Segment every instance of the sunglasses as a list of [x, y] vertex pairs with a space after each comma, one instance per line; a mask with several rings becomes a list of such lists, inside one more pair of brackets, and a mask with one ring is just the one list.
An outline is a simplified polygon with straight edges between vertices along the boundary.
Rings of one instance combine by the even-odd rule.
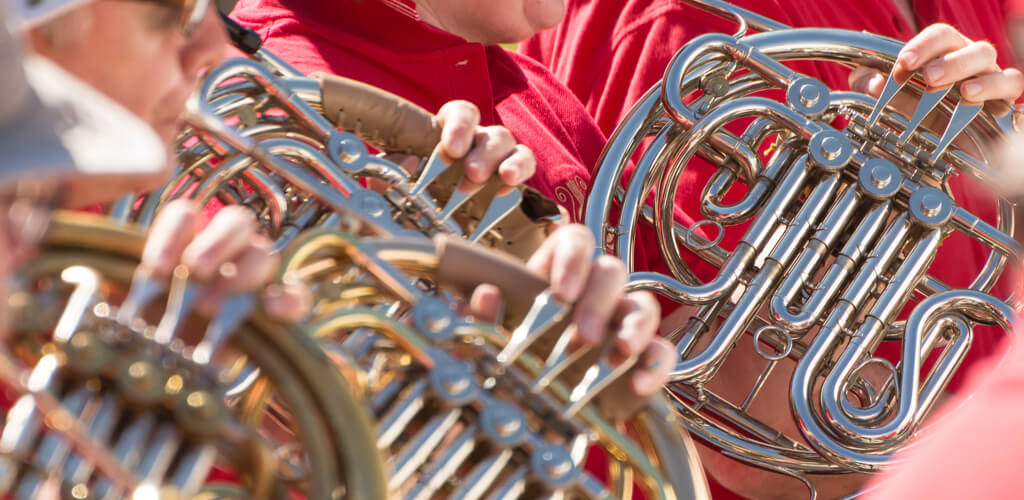
[[186, 38], [192, 35], [204, 19], [210, 5], [210, 0], [137, 0], [160, 5], [175, 9], [180, 12], [180, 28], [182, 33]]

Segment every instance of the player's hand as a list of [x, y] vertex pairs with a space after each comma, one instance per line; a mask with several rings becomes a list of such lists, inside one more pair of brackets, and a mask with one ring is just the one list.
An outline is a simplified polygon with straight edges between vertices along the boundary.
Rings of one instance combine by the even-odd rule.
[[[549, 236], [528, 261], [527, 267], [548, 280], [552, 291], [560, 300], [576, 303], [575, 312], [576, 338], [571, 342], [577, 346], [602, 344], [609, 335], [614, 335], [612, 362], [620, 362], [635, 354], [640, 357], [628, 375], [628, 386], [630, 394], [644, 399], [658, 392], [667, 380], [675, 361], [675, 349], [668, 341], [656, 335], [660, 317], [659, 304], [649, 292], [624, 292], [627, 276], [624, 264], [616, 258], [605, 255], [593, 259], [594, 238], [583, 225], [571, 224], [560, 227]], [[496, 288], [484, 284], [476, 290], [471, 299], [470, 309], [477, 318], [494, 321], [500, 308], [501, 298]]]
[[509, 130], [502, 126], [480, 126], [480, 113], [475, 105], [467, 101], [456, 100], [447, 103], [438, 111], [437, 118], [442, 127], [440, 147], [446, 160], [464, 159], [465, 177], [468, 181], [479, 184], [487, 181], [496, 172], [505, 184], [511, 186], [520, 185], [534, 174], [536, 166], [534, 155], [530, 149], [518, 143]]
[[270, 240], [258, 233], [256, 223], [251, 212], [241, 206], [231, 206], [221, 209], [205, 227], [200, 228], [200, 209], [192, 200], [176, 200], [167, 204], [157, 216], [152, 226], [143, 253], [142, 262], [156, 277], [169, 276], [173, 269], [180, 264], [187, 266], [191, 278], [207, 284], [197, 303], [199, 310], [207, 314], [213, 314], [222, 300], [230, 295], [248, 292], [259, 292], [263, 299], [263, 305], [270, 316], [282, 321], [296, 321], [305, 316], [311, 308], [311, 293], [307, 287], [297, 284], [269, 284], [279, 267], [279, 257], [274, 251]]
[[[480, 111], [472, 102], [457, 100], [444, 104], [436, 115], [436, 119], [442, 130], [439, 146], [442, 159], [449, 163], [460, 159], [464, 161], [464, 172], [463, 185], [465, 189], [485, 183], [495, 172], [507, 186], [521, 185], [535, 173], [536, 162], [532, 151], [524, 145], [518, 144], [515, 138], [504, 126], [480, 126]], [[404, 155], [389, 155], [389, 159], [399, 163], [408, 170], [415, 169], [418, 160]]]
[[[925, 83], [931, 88], [942, 88], [956, 85], [961, 95], [970, 102], [1004, 101], [1013, 104], [1024, 92], [1024, 75], [1015, 68], [1002, 68], [998, 66], [996, 49], [989, 42], [972, 40], [951, 26], [944, 24], [935, 24], [925, 28], [905, 45], [897, 57], [894, 75], [898, 81], [905, 81], [915, 72], [920, 70]], [[851, 89], [875, 96], [880, 94], [885, 82], [885, 76], [870, 68], [859, 67], [850, 74]], [[913, 107], [909, 107], [909, 113], [913, 113]]]

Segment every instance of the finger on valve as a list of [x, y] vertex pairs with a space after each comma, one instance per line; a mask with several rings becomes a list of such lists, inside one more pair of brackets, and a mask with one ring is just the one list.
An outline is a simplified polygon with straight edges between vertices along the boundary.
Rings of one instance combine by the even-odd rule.
[[500, 178], [506, 185], [513, 186], [524, 184], [536, 172], [536, 159], [532, 151], [527, 147], [517, 143], [513, 148], [512, 152], [504, 159], [498, 167], [498, 173]]
[[198, 230], [199, 224], [199, 210], [197, 205], [189, 200], [174, 200], [166, 205], [157, 215], [148, 234], [142, 255], [141, 262], [155, 277], [166, 277], [170, 275], [172, 270], [181, 262], [182, 255]]
[[187, 266], [192, 275], [201, 280], [213, 279], [220, 270], [223, 264], [230, 262], [249, 248], [257, 231], [253, 214], [246, 208], [239, 206], [229, 206], [219, 211], [205, 228], [199, 231], [185, 249], [181, 257], [181, 263]]
[[477, 127], [480, 121], [480, 113], [475, 105], [467, 101], [450, 101], [442, 106], [436, 115], [438, 123], [442, 128], [440, 147], [442, 155], [446, 162], [450, 163], [457, 159], [464, 157], [470, 150]]
[[613, 382], [597, 400], [597, 404], [604, 415], [610, 418], [621, 420], [630, 418], [646, 405], [651, 397], [658, 394], [668, 379], [668, 375], [674, 365], [676, 354], [675, 348], [666, 339], [656, 338], [647, 345], [634, 366], [622, 377]]
[[254, 292], [261, 289], [269, 283], [279, 266], [279, 259], [268, 239], [258, 235], [252, 237], [245, 247], [227, 261], [220, 264], [215, 275], [209, 282], [199, 303], [201, 311], [208, 314], [215, 312], [223, 299], [231, 295]]
[[[630, 320], [628, 334], [633, 335], [633, 318], [625, 311], [616, 310], [622, 308], [642, 307], [623, 296], [627, 277], [622, 262], [612, 256], [602, 255], [592, 262], [582, 294], [577, 302], [575, 312], [575, 321], [580, 339], [586, 345], [598, 345], [610, 331], [610, 324], [615, 314], [624, 320], [627, 316]], [[631, 349], [627, 348], [627, 355], [634, 354]], [[632, 341], [631, 337], [626, 341]]]
[[560, 227], [551, 234], [531, 256], [527, 263], [527, 268], [548, 279], [552, 290], [559, 299], [569, 302], [574, 302], [579, 298], [587, 281], [591, 266], [590, 263], [593, 257], [594, 239], [589, 230], [584, 226], [576, 224], [568, 224]]

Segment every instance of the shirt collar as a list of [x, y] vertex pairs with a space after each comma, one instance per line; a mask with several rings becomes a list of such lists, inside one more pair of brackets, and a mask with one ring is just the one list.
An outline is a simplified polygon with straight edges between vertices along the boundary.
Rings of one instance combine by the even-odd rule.
[[503, 47], [496, 45], [486, 46], [486, 52], [491, 84], [495, 102], [500, 101], [513, 94], [526, 89], [528, 84], [525, 74], [509, 53]]

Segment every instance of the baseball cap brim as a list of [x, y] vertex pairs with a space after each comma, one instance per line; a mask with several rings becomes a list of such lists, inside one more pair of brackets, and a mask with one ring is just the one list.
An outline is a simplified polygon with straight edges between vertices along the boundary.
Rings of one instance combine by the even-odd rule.
[[30, 169], [34, 172], [75, 173], [89, 175], [148, 175], [164, 170], [169, 160], [163, 142], [148, 125], [101, 93], [72, 76], [47, 59], [40, 57], [30, 57], [24, 61], [25, 72], [31, 92], [20, 118], [15, 120], [11, 129], [0, 137], [0, 150], [4, 151], [8, 161], [13, 158], [20, 169]]

